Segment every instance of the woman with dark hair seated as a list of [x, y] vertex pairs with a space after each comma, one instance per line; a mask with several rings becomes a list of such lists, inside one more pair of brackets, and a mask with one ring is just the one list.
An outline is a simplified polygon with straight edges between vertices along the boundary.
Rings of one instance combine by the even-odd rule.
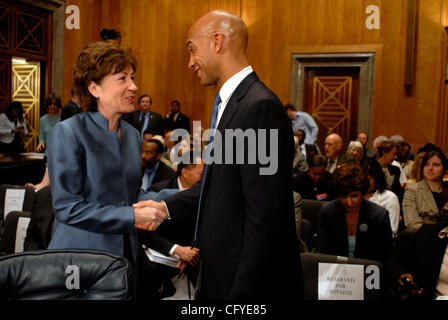
[[404, 190], [400, 182], [400, 177], [401, 173], [399, 168], [391, 164], [396, 159], [397, 147], [393, 142], [387, 140], [379, 143], [376, 148], [378, 157], [377, 160], [381, 166], [386, 178], [386, 188], [396, 194], [401, 204], [403, 198]]
[[308, 170], [305, 172], [300, 172], [295, 176], [293, 178], [293, 191], [299, 193], [303, 199], [320, 200], [330, 200], [335, 198], [329, 187], [331, 174], [325, 170], [326, 168], [326, 160], [324, 156], [320, 155], [311, 155], [308, 159]]
[[443, 178], [448, 168], [448, 161], [443, 152], [437, 150], [426, 152], [423, 157], [420, 172], [423, 178], [420, 182], [407, 186], [404, 196], [403, 205], [404, 222], [407, 231], [415, 232], [424, 224], [438, 223], [441, 215], [441, 211], [448, 199], [444, 193], [444, 185]]
[[386, 189], [386, 182], [384, 174], [378, 162], [371, 160], [367, 160], [363, 166], [367, 172], [370, 183], [370, 186], [367, 192], [364, 196], [364, 200], [368, 200], [381, 206], [388, 210], [393, 236], [396, 236], [398, 229], [400, 221], [400, 214], [401, 210], [399, 201], [397, 196], [392, 192]]
[[331, 179], [334, 190], [338, 192], [339, 198], [324, 205], [320, 212], [320, 220], [318, 233], [317, 252], [326, 254], [367, 259], [383, 262], [388, 256], [392, 242], [392, 234], [388, 210], [363, 198], [370, 185], [368, 177], [362, 167], [356, 164], [347, 164], [335, 170]]
[[24, 119], [22, 103], [18, 101], [13, 101], [3, 114], [0, 114], [0, 153], [17, 153], [24, 152], [24, 137], [26, 137], [28, 133], [27, 125]]

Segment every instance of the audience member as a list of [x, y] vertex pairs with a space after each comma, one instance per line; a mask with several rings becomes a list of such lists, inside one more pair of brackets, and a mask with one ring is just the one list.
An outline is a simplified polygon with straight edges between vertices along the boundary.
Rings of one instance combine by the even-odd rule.
[[171, 103], [170, 107], [170, 111], [166, 116], [164, 120], [165, 129], [168, 131], [172, 131], [176, 129], [183, 129], [190, 133], [190, 121], [189, 117], [184, 114], [180, 111], [180, 102], [174, 99]]
[[54, 127], [60, 120], [60, 110], [62, 106], [61, 99], [53, 94], [45, 100], [45, 109], [47, 110], [47, 114], [46, 114], [40, 118], [39, 143], [37, 147], [37, 151], [40, 152], [44, 151], [45, 157], [47, 156], [47, 152], [46, 147], [49, 141], [51, 133]]
[[0, 153], [6, 154], [11, 153], [19, 153], [25, 151], [24, 146], [24, 137], [28, 136], [28, 131], [26, 123], [23, 114], [23, 110], [22, 103], [18, 101], [13, 101], [6, 110], [5, 113], [0, 114]]
[[62, 108], [60, 117], [60, 121], [63, 121], [79, 113], [83, 112], [83, 110], [81, 106], [81, 99], [75, 87], [71, 87], [71, 100]]
[[385, 208], [389, 213], [389, 218], [391, 225], [392, 233], [394, 237], [396, 236], [398, 231], [401, 215], [401, 210], [399, 201], [397, 196], [392, 192], [386, 189], [386, 182], [384, 173], [379, 163], [373, 160], [367, 160], [363, 165], [367, 173], [370, 182], [370, 186], [364, 197], [365, 200], [368, 200], [381, 206]]
[[313, 155], [319, 153], [315, 145], [306, 143], [306, 132], [302, 129], [298, 129], [295, 133], [295, 137], [299, 138], [298, 139], [298, 147], [300, 151], [305, 157], [306, 161], [308, 161], [308, 158]]
[[424, 224], [434, 224], [439, 222], [442, 209], [448, 200], [444, 194], [444, 188], [443, 177], [448, 167], [448, 161], [443, 153], [438, 151], [431, 151], [426, 152], [422, 160], [421, 173], [423, 180], [417, 183], [407, 186], [405, 192], [402, 206], [403, 206], [404, 221], [407, 231], [415, 232]]
[[296, 136], [294, 136], [294, 144], [295, 150], [293, 162], [293, 175], [294, 175], [300, 172], [306, 172], [308, 168], [307, 165], [306, 157], [301, 151], [299, 144], [299, 138]]
[[153, 111], [151, 111], [152, 99], [148, 94], [144, 94], [139, 97], [138, 101], [139, 109], [123, 116], [123, 120], [127, 121], [129, 123], [137, 129], [140, 133], [142, 141], [143, 141], [144, 132], [148, 129], [152, 130], [156, 134], [163, 135], [164, 129], [164, 124], [163, 119], [161, 115]]
[[365, 157], [371, 159], [375, 159], [376, 157], [376, 152], [368, 147], [368, 137], [367, 133], [363, 132], [361, 132], [358, 134], [357, 141], [358, 141], [362, 143], [364, 151]]
[[142, 179], [141, 188], [145, 190], [149, 190], [152, 184], [165, 180], [172, 178], [176, 175], [175, 171], [164, 163], [160, 161], [164, 151], [163, 145], [160, 141], [155, 139], [152, 139], [143, 143], [142, 148], [141, 156], [142, 162]]
[[403, 197], [404, 191], [399, 179], [400, 179], [400, 169], [392, 164], [396, 157], [396, 146], [391, 141], [387, 140], [383, 140], [376, 144], [377, 156], [377, 160], [379, 164], [380, 164], [385, 175], [386, 181], [387, 189], [395, 193], [401, 204]]
[[176, 174], [173, 178], [161, 181], [153, 184], [150, 188], [151, 191], [160, 191], [164, 189], [179, 189], [180, 192], [189, 188], [195, 183], [201, 179], [203, 170], [204, 164], [203, 160], [199, 157], [194, 158], [194, 154], [191, 150], [187, 154], [182, 156], [190, 160], [187, 162], [180, 162], [177, 167]]
[[325, 151], [325, 155], [327, 159], [326, 170], [332, 174], [336, 168], [349, 161], [348, 156], [344, 153], [343, 148], [342, 138], [338, 134], [334, 133], [329, 135], [325, 138], [324, 145]]
[[423, 158], [425, 154], [425, 152], [421, 152], [416, 154], [414, 158], [414, 162], [412, 166], [410, 174], [410, 178], [408, 181], [407, 186], [414, 184], [421, 181], [423, 179], [421, 175], [421, 167]]
[[362, 167], [356, 164], [347, 164], [335, 170], [332, 177], [333, 188], [339, 193], [339, 198], [324, 205], [320, 211], [317, 247], [317, 252], [326, 254], [367, 259], [383, 262], [388, 257], [392, 242], [392, 233], [388, 210], [363, 198], [370, 185], [368, 177]]
[[307, 113], [302, 111], [297, 111], [295, 107], [290, 104], [286, 104], [285, 109], [289, 117], [292, 122], [294, 134], [299, 128], [305, 132], [305, 143], [313, 145], [317, 139], [319, 129], [313, 118]]
[[307, 172], [301, 172], [293, 177], [293, 190], [301, 195], [302, 199], [323, 200], [330, 200], [336, 197], [330, 189], [330, 180], [331, 174], [325, 170], [326, 164], [325, 156], [314, 154], [309, 159]]
[[440, 296], [448, 296], [448, 251], [447, 247], [448, 243], [448, 223], [446, 217], [440, 223], [423, 225], [415, 232], [401, 232], [398, 236], [396, 243], [391, 252], [390, 258], [385, 262], [384, 267], [388, 282], [388, 287], [392, 288], [398, 297], [403, 300], [410, 299], [416, 299], [430, 300], [435, 299]]
[[397, 161], [400, 165], [404, 174], [409, 182], [409, 180], [411, 177], [411, 172], [414, 161], [409, 159], [409, 155], [411, 150], [411, 145], [406, 142], [402, 141], [404, 142], [399, 143], [399, 150], [397, 153]]
[[362, 143], [358, 141], [350, 141], [350, 142], [347, 148], [347, 155], [356, 161], [356, 163], [360, 164], [364, 161], [365, 157], [364, 150]]

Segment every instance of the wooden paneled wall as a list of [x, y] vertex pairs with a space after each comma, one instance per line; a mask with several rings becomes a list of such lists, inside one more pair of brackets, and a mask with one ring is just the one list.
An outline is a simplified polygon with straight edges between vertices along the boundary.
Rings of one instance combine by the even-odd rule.
[[[284, 103], [288, 102], [290, 94], [290, 54], [300, 50], [312, 52], [313, 48], [330, 52], [355, 47], [380, 48], [376, 62], [375, 73], [374, 107], [372, 123], [372, 139], [379, 134], [387, 135], [402, 134], [415, 149], [427, 142], [438, 142], [446, 150], [448, 146], [447, 132], [448, 124], [440, 118], [447, 115], [448, 102], [444, 80], [445, 75], [447, 35], [444, 30], [447, 20], [448, 0], [430, 0], [418, 1], [415, 83], [411, 90], [405, 90], [405, 55], [409, 0], [182, 0], [67, 0], [67, 4], [79, 5], [81, 17], [81, 30], [65, 30], [65, 64], [64, 101], [69, 98], [73, 60], [81, 48], [90, 41], [98, 40], [100, 27], [113, 28], [125, 33], [121, 43], [132, 48], [138, 61], [137, 82], [139, 93], [147, 93], [153, 96], [153, 110], [165, 114], [172, 99], [181, 101], [181, 109], [192, 118], [208, 123], [216, 88], [202, 88], [197, 78], [187, 67], [188, 55], [185, 47], [186, 33], [196, 19], [210, 10], [220, 8], [229, 9], [242, 16], [249, 28], [249, 46], [248, 51], [251, 64], [260, 77], [279, 97]], [[368, 16], [365, 12], [368, 5], [377, 5], [380, 9], [380, 30], [368, 30], [364, 24]]]

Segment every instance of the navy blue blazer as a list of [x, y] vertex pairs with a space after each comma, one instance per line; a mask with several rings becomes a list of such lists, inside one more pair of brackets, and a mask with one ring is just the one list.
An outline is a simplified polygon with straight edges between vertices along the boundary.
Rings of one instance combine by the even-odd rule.
[[[354, 256], [357, 258], [366, 259], [384, 262], [389, 256], [392, 244], [392, 233], [390, 223], [389, 214], [386, 209], [376, 204], [366, 200], [362, 200], [358, 221], [358, 226], [356, 232], [356, 242]], [[342, 256], [348, 256], [348, 236], [345, 209], [338, 198], [324, 205], [321, 209], [319, 216], [319, 222], [317, 248], [317, 252], [326, 254]]]
[[55, 223], [53, 236], [48, 248], [53, 249], [75, 248], [101, 250], [120, 255], [124, 254], [124, 236], [130, 237], [131, 245], [135, 260], [137, 247], [132, 204], [138, 201], [152, 199], [157, 201], [176, 192], [169, 190], [159, 194], [145, 192], [139, 188], [141, 173], [141, 145], [139, 132], [125, 121], [120, 121], [121, 135], [121, 145], [115, 131], [109, 131], [107, 119], [99, 112], [84, 112], [57, 124], [52, 133], [52, 142], [48, 149], [48, 165], [55, 216]]

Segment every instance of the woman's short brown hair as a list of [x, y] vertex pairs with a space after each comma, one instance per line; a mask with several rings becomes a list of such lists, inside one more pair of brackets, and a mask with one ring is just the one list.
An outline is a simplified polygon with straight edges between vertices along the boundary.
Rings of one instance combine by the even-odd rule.
[[384, 141], [380, 142], [376, 148], [377, 148], [378, 157], [381, 157], [386, 153], [390, 152], [392, 149], [398, 147], [393, 142], [389, 141]]
[[51, 105], [53, 101], [55, 101], [57, 106], [59, 109], [63, 107], [62, 106], [61, 98], [57, 96], [54, 93], [52, 94], [46, 98], [45, 103], [45, 108], [46, 108]]
[[370, 182], [367, 173], [360, 165], [353, 163], [347, 163], [339, 167], [335, 170], [332, 175], [331, 182], [333, 188], [338, 195], [346, 195], [354, 191], [360, 191], [364, 195], [368, 190], [370, 186]]
[[90, 43], [84, 47], [76, 59], [74, 65], [74, 75], [73, 84], [79, 94], [82, 101], [82, 105], [86, 107], [90, 111], [97, 111], [97, 101], [91, 94], [88, 89], [89, 84], [93, 81], [99, 85], [106, 75], [119, 73], [124, 70], [127, 66], [131, 66], [134, 72], [136, 71], [137, 63], [130, 48], [120, 46], [114, 42], [110, 41], [99, 41]]

